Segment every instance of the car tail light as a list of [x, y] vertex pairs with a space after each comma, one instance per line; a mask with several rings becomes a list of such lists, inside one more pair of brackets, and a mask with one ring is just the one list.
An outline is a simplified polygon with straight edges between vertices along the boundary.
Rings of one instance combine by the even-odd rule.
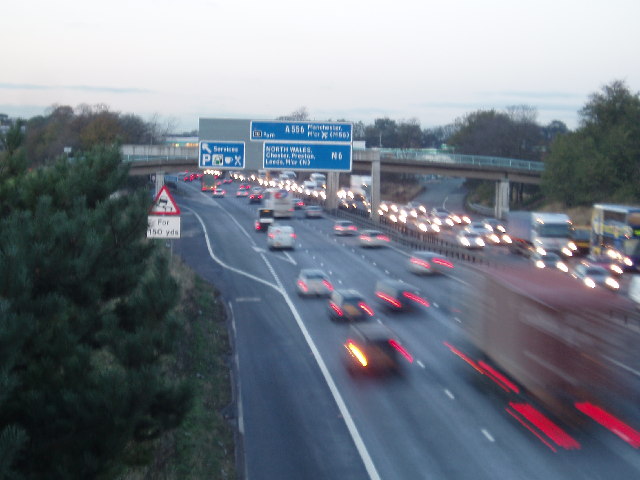
[[431, 268], [431, 265], [427, 262], [423, 260], [416, 258], [411, 258], [410, 262], [416, 265], [429, 269]]
[[360, 302], [358, 305], [359, 307], [369, 315], [372, 316], [374, 315], [374, 312], [372, 308], [368, 306], [365, 302]]
[[291, 233], [290, 235], [292, 238], [296, 238], [296, 234], [295, 233]]
[[255, 230], [261, 230], [261, 226], [259, 222], [257, 220], [255, 223]]
[[390, 242], [390, 238], [388, 236], [384, 235], [378, 235], [377, 238], [379, 240], [387, 242]]
[[413, 358], [411, 354], [398, 342], [394, 339], [389, 339], [388, 343], [406, 358], [409, 363], [413, 363]]
[[591, 418], [624, 440], [635, 448], [640, 448], [640, 432], [616, 417], [602, 408], [588, 402], [583, 402], [579, 403], [575, 403], [575, 407], [583, 413]]
[[387, 302], [393, 306], [397, 308], [401, 308], [402, 306], [401, 302], [400, 302], [396, 299], [382, 292], [378, 291], [375, 294], [381, 299]]
[[303, 292], [308, 292], [308, 287], [302, 280], [298, 280], [298, 282], [297, 283], [301, 290], [305, 291]]
[[268, 233], [268, 238], [273, 238], [276, 236], [272, 233], [270, 233], [269, 235]]
[[405, 291], [402, 295], [409, 299], [426, 307], [430, 307], [430, 303], [425, 299], [411, 292]]
[[348, 227], [349, 230], [353, 230], [354, 231], [358, 229], [353, 225], [352, 225]]
[[364, 367], [368, 366], [368, 361], [366, 355], [362, 351], [353, 341], [349, 339], [345, 345], [345, 346], [351, 355], [358, 360], [359, 363]]
[[334, 287], [333, 286], [329, 281], [325, 280], [322, 281], [322, 282], [329, 291], [333, 291]]
[[340, 307], [333, 302], [330, 302], [329, 304], [331, 309], [340, 317], [344, 315], [342, 309], [341, 311]]

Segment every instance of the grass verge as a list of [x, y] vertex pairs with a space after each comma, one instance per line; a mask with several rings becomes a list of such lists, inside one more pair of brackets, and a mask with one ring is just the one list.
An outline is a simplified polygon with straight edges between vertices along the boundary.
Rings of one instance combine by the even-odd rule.
[[231, 378], [231, 349], [223, 304], [213, 286], [196, 275], [175, 255], [171, 260], [171, 272], [182, 288], [180, 305], [175, 313], [183, 327], [183, 337], [176, 340], [179, 346], [175, 358], [166, 359], [167, 374], [173, 378], [186, 380], [191, 384], [194, 396], [192, 407], [179, 427], [156, 440], [151, 447], [151, 462], [144, 467], [132, 469], [122, 476], [120, 480], [190, 480], [209, 479], [236, 480], [234, 432], [227, 415], [231, 410], [232, 395]]

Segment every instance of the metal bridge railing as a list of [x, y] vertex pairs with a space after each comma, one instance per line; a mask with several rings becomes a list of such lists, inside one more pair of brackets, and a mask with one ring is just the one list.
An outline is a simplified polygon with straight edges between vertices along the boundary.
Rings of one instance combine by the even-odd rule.
[[434, 153], [432, 150], [417, 149], [380, 149], [381, 157], [389, 159], [395, 158], [399, 159], [423, 161], [432, 163], [447, 164], [470, 165], [485, 167], [508, 168], [528, 171], [541, 172], [544, 170], [544, 162], [533, 161], [500, 157], [473, 155]]

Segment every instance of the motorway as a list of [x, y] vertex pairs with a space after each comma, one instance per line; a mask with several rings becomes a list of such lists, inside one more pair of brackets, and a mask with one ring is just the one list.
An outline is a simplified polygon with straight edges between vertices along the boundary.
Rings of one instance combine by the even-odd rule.
[[[397, 245], [380, 249], [361, 249], [355, 237], [334, 237], [331, 218], [305, 219], [300, 211], [288, 222], [298, 234], [294, 251], [268, 251], [265, 235], [253, 231], [256, 206], [248, 204], [247, 198], [235, 198], [235, 185], [229, 186], [227, 198], [217, 199], [199, 191], [199, 185], [182, 183], [175, 198], [182, 211], [182, 239], [174, 241], [173, 250], [199, 274], [218, 288], [231, 316], [234, 339], [234, 361], [237, 372], [237, 416], [241, 442], [243, 476], [248, 479], [515, 479], [597, 479], [640, 478], [640, 456], [637, 449], [595, 423], [579, 428], [554, 420], [569, 441], [562, 446], [522, 425], [506, 410], [510, 401], [530, 402], [508, 396], [497, 386], [461, 360], [455, 348], [464, 348], [455, 317], [457, 301], [465, 295], [465, 283], [458, 276], [417, 277], [406, 271], [407, 252]], [[301, 268], [319, 267], [329, 274], [336, 288], [356, 288], [376, 310], [376, 318], [394, 331], [414, 357], [401, 376], [388, 378], [354, 377], [347, 372], [343, 360], [348, 326], [329, 321], [326, 299], [302, 299], [295, 293], [295, 278]], [[431, 303], [431, 307], [402, 313], [389, 312], [374, 301], [374, 284], [379, 278], [403, 279], [419, 288]]]

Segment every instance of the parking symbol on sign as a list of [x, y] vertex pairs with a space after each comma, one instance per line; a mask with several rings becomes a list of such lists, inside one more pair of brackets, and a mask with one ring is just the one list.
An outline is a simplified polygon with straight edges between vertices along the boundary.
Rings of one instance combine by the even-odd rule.
[[215, 166], [223, 166], [224, 164], [224, 156], [221, 154], [216, 154], [212, 155], [212, 165]]

